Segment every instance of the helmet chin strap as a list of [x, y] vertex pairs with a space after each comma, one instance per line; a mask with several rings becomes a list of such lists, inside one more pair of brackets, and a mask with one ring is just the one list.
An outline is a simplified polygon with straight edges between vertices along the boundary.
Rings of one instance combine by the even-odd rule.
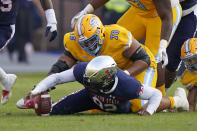
[[115, 76], [115, 81], [113, 86], [109, 91], [105, 91], [101, 90], [99, 91], [106, 94], [112, 93], [116, 88], [118, 83], [118, 78], [119, 77]]

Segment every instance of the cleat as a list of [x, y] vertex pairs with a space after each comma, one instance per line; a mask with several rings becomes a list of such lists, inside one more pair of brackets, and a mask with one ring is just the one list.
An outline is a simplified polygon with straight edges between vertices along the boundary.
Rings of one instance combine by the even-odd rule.
[[185, 90], [182, 88], [177, 88], [175, 91], [173, 98], [174, 98], [175, 104], [175, 108], [180, 109], [185, 111], [189, 111], [189, 103], [187, 99], [187, 96]]
[[21, 99], [17, 101], [16, 106], [20, 109], [34, 109], [35, 98], [31, 98], [31, 99], [25, 101], [24, 98], [21, 98]]
[[3, 90], [2, 91], [1, 104], [6, 104], [11, 96], [11, 89], [12, 89], [15, 82], [17, 78], [18, 77], [14, 74], [7, 74], [7, 75], [3, 81], [2, 79], [2, 86]]

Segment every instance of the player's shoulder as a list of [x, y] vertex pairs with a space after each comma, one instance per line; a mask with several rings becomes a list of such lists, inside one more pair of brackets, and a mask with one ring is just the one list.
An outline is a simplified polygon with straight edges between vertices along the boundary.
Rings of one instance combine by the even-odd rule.
[[123, 44], [123, 46], [127, 45], [131, 43], [132, 37], [131, 33], [126, 29], [125, 28], [120, 26], [116, 24], [112, 24], [112, 25], [105, 26], [105, 32], [104, 30], [105, 36], [105, 40], [103, 40], [108, 42], [106, 43], [110, 43], [114, 46], [115, 45], [114, 43], [115, 41], [116, 45], [122, 46]]
[[76, 43], [76, 38], [74, 34], [74, 32], [68, 32], [70, 33], [66, 33], [64, 36], [64, 46], [69, 49], [73, 49], [74, 48], [75, 50], [76, 46], [77, 42]]
[[122, 33], [127, 32], [129, 31], [125, 28], [117, 24], [112, 24], [110, 25], [106, 25], [105, 28], [105, 32], [107, 32], [111, 33], [111, 31], [118, 31]]
[[197, 74], [192, 74], [186, 69], [182, 75], [181, 80], [182, 83], [184, 84], [197, 85], [197, 81], [196, 77], [197, 79]]
[[73, 72], [76, 79], [78, 81], [79, 81], [81, 84], [83, 80], [83, 76], [85, 72], [86, 67], [88, 63], [89, 62], [81, 62], [77, 63], [74, 67], [74, 68]]
[[119, 82], [126, 84], [124, 85], [131, 84], [136, 84], [134, 83], [139, 84], [140, 84], [139, 81], [137, 81], [134, 77], [130, 76], [120, 69], [118, 68], [117, 72], [117, 76], [119, 80]]
[[76, 40], [76, 38], [74, 32], [69, 32], [64, 35], [64, 40]]
[[64, 43], [68, 42], [69, 41], [74, 41], [75, 43], [76, 38], [74, 34], [74, 32], [69, 32], [65, 34], [64, 37]]

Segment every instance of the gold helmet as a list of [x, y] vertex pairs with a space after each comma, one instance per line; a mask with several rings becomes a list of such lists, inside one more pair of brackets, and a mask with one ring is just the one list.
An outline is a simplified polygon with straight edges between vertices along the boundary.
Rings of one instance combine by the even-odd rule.
[[104, 38], [104, 27], [100, 19], [95, 15], [91, 14], [87, 14], [87, 15], [82, 16], [75, 25], [74, 31], [76, 38], [77, 43], [79, 43], [82, 49], [86, 51], [89, 54], [94, 56], [98, 56], [102, 46]]
[[184, 63], [186, 67], [190, 72], [191, 73], [193, 74], [197, 74], [197, 38], [193, 38], [186, 40], [182, 46], [181, 51], [181, 58]]

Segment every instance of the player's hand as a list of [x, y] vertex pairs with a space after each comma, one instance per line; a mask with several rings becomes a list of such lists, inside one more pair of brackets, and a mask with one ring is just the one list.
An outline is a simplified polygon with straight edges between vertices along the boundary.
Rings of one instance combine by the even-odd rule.
[[51, 33], [49, 41], [51, 42], [52, 41], [56, 38], [57, 34], [57, 23], [54, 10], [52, 9], [47, 9], [45, 12], [47, 21], [47, 25], [45, 34], [46, 38], [50, 32]]
[[72, 18], [71, 23], [71, 28], [74, 29], [74, 27], [80, 17], [82, 17], [82, 16], [87, 14], [83, 9], [82, 11], [78, 13]]
[[167, 41], [162, 39], [160, 42], [160, 45], [158, 53], [158, 57], [156, 59], [157, 63], [162, 62], [162, 67], [165, 67], [168, 63], [168, 58], [166, 50], [168, 44]]
[[151, 114], [145, 110], [140, 110], [137, 114], [141, 116], [149, 116]]
[[51, 42], [52, 41], [56, 38], [57, 34], [57, 24], [52, 23], [48, 23], [46, 29], [45, 36], [47, 37], [50, 31], [51, 35], [49, 41]]
[[87, 13], [92, 13], [94, 10], [93, 6], [90, 4], [88, 4], [85, 8], [74, 16], [71, 21], [71, 28], [73, 29], [75, 25], [81, 16], [82, 17], [84, 15], [89, 14]]

